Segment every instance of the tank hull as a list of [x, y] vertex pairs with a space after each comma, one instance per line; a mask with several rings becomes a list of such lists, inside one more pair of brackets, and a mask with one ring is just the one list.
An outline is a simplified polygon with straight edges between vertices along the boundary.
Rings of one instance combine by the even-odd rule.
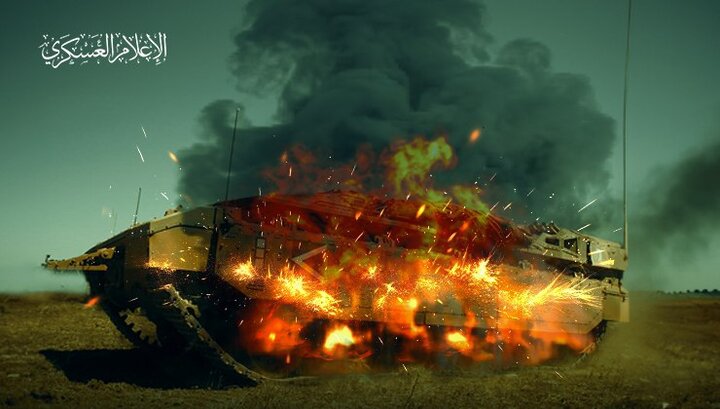
[[[491, 215], [458, 207], [417, 201], [383, 199], [350, 192], [330, 192], [317, 195], [252, 197], [169, 214], [165, 217], [135, 226], [90, 249], [85, 255], [100, 252], [111, 257], [89, 263], [107, 268], [82, 268], [94, 296], [100, 297], [104, 309], [125, 336], [138, 345], [157, 348], [196, 349], [226, 373], [243, 382], [257, 383], [269, 378], [263, 368], [282, 374], [293, 373], [303, 360], [328, 361], [355, 358], [372, 361], [384, 357], [393, 362], [436, 360], [438, 354], [455, 353], [469, 361], [520, 362], [519, 356], [526, 356], [529, 364], [547, 360], [559, 348], [568, 347], [580, 351], [591, 349], [606, 320], [628, 320], [628, 293], [621, 285], [622, 271], [590, 260], [601, 242], [574, 232], [514, 226]], [[554, 239], [576, 241], [557, 255], [542, 246], [553, 245]], [[618, 258], [614, 246], [602, 250]], [[59, 268], [57, 260], [47, 264]]]

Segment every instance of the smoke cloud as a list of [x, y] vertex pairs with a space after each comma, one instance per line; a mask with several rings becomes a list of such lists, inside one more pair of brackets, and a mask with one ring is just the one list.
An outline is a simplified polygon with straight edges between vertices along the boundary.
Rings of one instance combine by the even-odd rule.
[[[235, 38], [237, 49], [230, 60], [241, 92], [278, 93], [279, 101], [276, 126], [252, 127], [242, 113], [233, 160], [231, 198], [272, 191], [273, 186], [261, 176], [263, 169], [276, 165], [283, 152], [294, 144], [301, 144], [330, 167], [352, 161], [359, 146], [364, 145], [380, 151], [398, 139], [410, 139], [417, 135], [446, 135], [458, 156], [454, 169], [432, 175], [436, 185], [477, 182], [485, 191], [483, 199], [491, 205], [500, 200], [500, 209], [513, 202], [507, 211], [520, 220], [555, 220], [575, 229], [593, 218], [614, 220], [616, 226], [622, 219], [598, 203], [580, 214], [576, 210], [607, 188], [609, 175], [605, 165], [615, 141], [614, 121], [597, 109], [588, 79], [581, 75], [553, 72], [550, 49], [538, 42], [522, 38], [503, 45], [496, 54], [488, 51], [493, 37], [484, 29], [485, 7], [472, 0], [387, 1], [373, 0], [310, 0], [306, 1], [252, 0], [247, 4], [245, 27]], [[222, 100], [207, 105], [201, 114], [202, 140], [179, 154], [183, 167], [179, 190], [197, 204], [223, 199], [232, 127], [237, 102]], [[480, 138], [473, 144], [467, 138], [475, 128], [483, 129]]]
[[629, 282], [637, 288], [692, 289], [709, 285], [720, 287], [720, 273], [717, 269], [718, 261], [712, 259], [713, 252], [710, 246], [719, 244], [716, 240], [720, 226], [720, 184], [716, 179], [720, 172], [720, 140], [688, 156], [678, 163], [658, 170], [646, 184], [646, 188], [632, 207], [636, 209], [630, 223], [630, 242], [632, 274], [627, 275]]

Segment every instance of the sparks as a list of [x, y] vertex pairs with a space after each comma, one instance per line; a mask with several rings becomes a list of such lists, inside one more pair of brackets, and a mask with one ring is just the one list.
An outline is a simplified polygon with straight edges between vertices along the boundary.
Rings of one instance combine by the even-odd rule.
[[595, 198], [597, 199], [594, 199], [582, 207], [578, 210], [578, 213], [582, 211], [597, 201], [599, 199]]
[[[365, 359], [388, 341], [404, 346], [401, 357], [419, 347], [433, 354], [459, 354], [477, 361], [494, 359], [494, 349], [512, 350], [512, 359], [526, 358], [533, 363], [549, 358], [541, 345], [546, 341], [582, 350], [566, 327], [576, 325], [585, 311], [596, 318], [602, 307], [602, 287], [593, 285], [597, 280], [582, 281], [581, 277], [559, 274], [534, 263], [511, 265], [500, 260], [516, 245], [514, 230], [495, 232], [496, 216], [487, 214], [480, 186], [451, 186], [438, 190], [428, 183], [436, 163], [452, 165], [450, 156], [434, 163], [431, 156], [445, 152], [440, 143], [425, 154], [426, 144], [410, 145], [412, 149], [402, 150], [391, 177], [382, 187], [389, 190], [384, 199], [369, 201], [348, 192], [347, 205], [327, 218], [323, 209], [331, 200], [317, 200], [317, 214], [276, 203], [274, 193], [236, 211], [232, 216], [259, 224], [260, 232], [269, 231], [267, 242], [256, 241], [252, 254], [253, 238], [238, 249], [246, 261], [230, 256], [216, 266], [218, 274], [233, 287], [263, 301], [255, 316], [247, 316], [248, 324], [238, 334], [238, 340], [277, 358], [279, 363], [297, 362], [306, 353], [322, 359]], [[285, 151], [271, 176], [280, 183], [291, 185], [293, 172], [304, 181], [310, 176], [323, 183], [344, 179], [361, 190], [369, 166], [366, 160], [318, 173], [306, 170], [303, 156], [292, 150], [290, 161]], [[287, 229], [288, 223], [318, 235], [318, 239], [274, 241], [271, 228]], [[309, 328], [322, 335], [311, 342], [301, 333]], [[530, 196], [536, 189], [514, 188], [517, 197]], [[512, 210], [512, 202], [503, 205], [497, 201], [490, 210]], [[470, 143], [480, 140], [480, 128], [471, 133]], [[482, 185], [487, 177], [477, 175], [475, 185]], [[562, 320], [567, 309], [575, 323]], [[319, 326], [305, 327], [312, 322], [322, 322]], [[264, 302], [280, 308], [266, 309]], [[442, 332], [434, 332], [435, 325], [442, 327]], [[416, 320], [420, 313], [427, 321]], [[169, 201], [168, 193], [159, 193]], [[366, 326], [363, 322], [381, 323]], [[254, 340], [241, 340], [250, 335]]]
[[548, 285], [538, 291], [531, 289], [526, 289], [521, 291], [515, 292], [503, 290], [498, 293], [501, 302], [504, 306], [504, 312], [509, 315], [518, 314], [524, 317], [530, 317], [536, 307], [552, 303], [557, 304], [567, 304], [584, 305], [594, 308], [600, 308], [602, 303], [602, 296], [596, 291], [599, 287], [588, 285], [586, 279], [560, 280], [561, 275], [557, 275]]
[[144, 164], [144, 161], [145, 163], [143, 155], [139, 148], [140, 147], [136, 145], [136, 148], [140, 156], [141, 160]]
[[141, 129], [144, 135], [145, 139], [147, 139], [147, 135], [145, 130], [143, 126], [141, 125], [140, 124], [141, 128]]
[[239, 264], [234, 270], [235, 278], [241, 281], [247, 281], [255, 278], [256, 274], [254, 269], [250, 261], [243, 263]]
[[577, 229], [578, 232], [581, 231], [586, 228], [592, 225], [589, 223]]
[[443, 208], [442, 211], [444, 212], [450, 204], [452, 202], [452, 198], [450, 198], [446, 203]]
[[160, 192], [160, 196], [161, 194], [165, 199], [169, 201], [169, 198], [166, 193], [162, 192]]
[[174, 152], [170, 151], [168, 151], [168, 155], [171, 160], [176, 163], [178, 163], [179, 162], [177, 157]]
[[416, 214], [415, 218], [418, 219], [424, 212], [426, 208], [426, 205], [424, 204], [422, 204], [417, 211]]

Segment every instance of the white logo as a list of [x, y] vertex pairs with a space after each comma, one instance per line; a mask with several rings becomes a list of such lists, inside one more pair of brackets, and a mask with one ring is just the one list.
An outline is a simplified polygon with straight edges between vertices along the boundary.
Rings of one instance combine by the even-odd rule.
[[40, 46], [42, 59], [53, 68], [57, 68], [66, 63], [70, 65], [82, 65], [94, 60], [98, 64], [104, 60], [111, 64], [117, 62], [125, 63], [134, 62], [139, 63], [143, 61], [148, 62], [154, 61], [156, 66], [167, 59], [167, 37], [165, 33], [142, 34], [135, 33], [128, 35], [117, 33], [109, 33], [107, 34], [81, 34], [73, 36], [67, 34], [57, 38], [43, 34], [43, 42]]

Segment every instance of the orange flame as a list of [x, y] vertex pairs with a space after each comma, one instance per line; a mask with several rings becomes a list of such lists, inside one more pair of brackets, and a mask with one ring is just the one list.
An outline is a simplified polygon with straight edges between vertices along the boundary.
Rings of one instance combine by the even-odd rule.
[[329, 354], [332, 354], [337, 346], [341, 345], [347, 347], [356, 343], [356, 339], [350, 329], [347, 325], [342, 325], [344, 326], [337, 327], [330, 331], [327, 336], [323, 345], [323, 349]]
[[[373, 196], [353, 193], [308, 195], [296, 200], [292, 196], [272, 195], [259, 198], [248, 208], [226, 210], [232, 219], [259, 226], [271, 237], [282, 237], [282, 250], [263, 246], [264, 259], [233, 260], [220, 268], [226, 280], [258, 299], [293, 308], [291, 313], [281, 317], [258, 310], [252, 319], [254, 343], [248, 349], [276, 355], [279, 362], [293, 363], [296, 357], [310, 356], [339, 358], [350, 352], [374, 350], [386, 337], [405, 340], [397, 354], [398, 360], [411, 360], [423, 353], [431, 355], [442, 350], [452, 350], [474, 361], [488, 360], [500, 353], [507, 360], [523, 355], [528, 363], [538, 363], [552, 357], [557, 344], [580, 350], [589, 343], [588, 336], [572, 334], [557, 318], [565, 309], [597, 311], [601, 305], [601, 292], [589, 281], [546, 270], [514, 267], [513, 248], [522, 236], [490, 212], [481, 199], [482, 191], [476, 186], [451, 186], [441, 190], [431, 184], [431, 172], [454, 166], [455, 154], [444, 137], [429, 141], [421, 138], [397, 143], [378, 157], [361, 148], [352, 165], [323, 170], [316, 156], [300, 147], [293, 147], [281, 154], [279, 167], [265, 172], [283, 194], [307, 187], [365, 189], [372, 184], [372, 170], [382, 169], [384, 187]], [[300, 335], [304, 329], [322, 319], [325, 339], [312, 341]], [[289, 230], [302, 233], [303, 240], [286, 237]], [[492, 256], [497, 253], [511, 260], [501, 265]], [[470, 143], [480, 139], [481, 128], [472, 131]], [[278, 262], [269, 261], [271, 254], [278, 254]], [[399, 197], [405, 200], [382, 199], [378, 197]], [[436, 336], [437, 327], [443, 335]]]
[[339, 301], [331, 294], [323, 288], [320, 283], [307, 280], [302, 274], [289, 269], [285, 269], [278, 274], [271, 276], [259, 276], [252, 265], [251, 260], [237, 264], [233, 270], [233, 274], [230, 278], [233, 282], [246, 283], [250, 281], [260, 280], [266, 283], [270, 289], [273, 298], [281, 300], [286, 303], [298, 305], [312, 311], [321, 312], [331, 315], [337, 314]]
[[447, 343], [448, 341], [449, 346], [456, 350], [461, 351], [468, 351], [471, 347], [468, 338], [459, 331], [452, 331], [447, 333], [446, 337]]

